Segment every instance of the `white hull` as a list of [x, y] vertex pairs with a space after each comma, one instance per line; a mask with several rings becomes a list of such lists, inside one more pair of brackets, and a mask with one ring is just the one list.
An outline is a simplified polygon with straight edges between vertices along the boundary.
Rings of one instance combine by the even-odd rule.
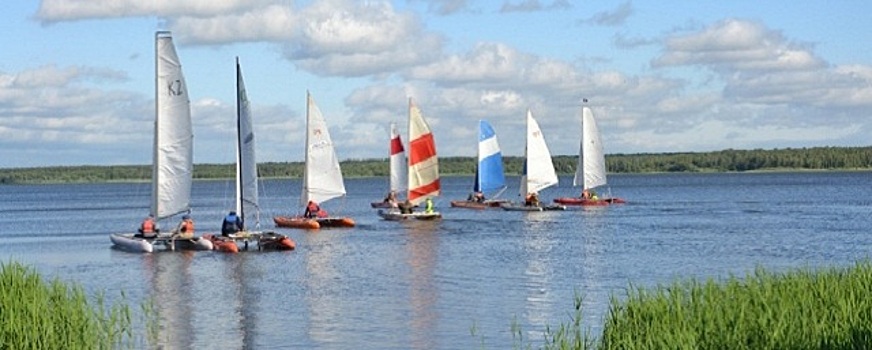
[[380, 216], [386, 220], [395, 221], [400, 221], [412, 219], [421, 220], [432, 220], [441, 219], [441, 213], [436, 212], [432, 213], [426, 213], [422, 212], [407, 214], [403, 214], [397, 211], [391, 211], [379, 210], [378, 213]]
[[198, 251], [213, 250], [213, 245], [211, 241], [198, 237], [189, 239], [181, 238], [174, 239], [168, 236], [164, 236], [148, 239], [137, 237], [132, 233], [116, 233], [109, 236], [113, 244], [126, 251], [147, 253], [154, 252], [157, 246], [162, 246], [166, 250], [193, 250]]

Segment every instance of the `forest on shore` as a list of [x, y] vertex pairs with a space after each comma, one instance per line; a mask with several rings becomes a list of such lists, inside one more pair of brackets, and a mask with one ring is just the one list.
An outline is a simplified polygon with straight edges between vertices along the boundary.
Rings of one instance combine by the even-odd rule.
[[[614, 154], [606, 155], [607, 170], [611, 173], [717, 172], [831, 170], [853, 170], [872, 169], [872, 146], [866, 147], [831, 147], [740, 150], [731, 149], [711, 152], [661, 153]], [[0, 168], [0, 184], [22, 184], [145, 181], [152, 176], [152, 165], [84, 166], [58, 166], [23, 168]], [[348, 160], [340, 162], [345, 177], [379, 177], [388, 176], [388, 158], [380, 159]], [[303, 162], [266, 162], [258, 164], [258, 172], [262, 178], [294, 178], [302, 176]], [[446, 176], [475, 174], [475, 157], [444, 157], [439, 159], [440, 173]], [[194, 179], [219, 179], [234, 178], [235, 164], [194, 164]], [[576, 170], [577, 156], [556, 156], [552, 159], [559, 174], [571, 174]], [[523, 165], [523, 157], [503, 157], [506, 175], [519, 175]]]

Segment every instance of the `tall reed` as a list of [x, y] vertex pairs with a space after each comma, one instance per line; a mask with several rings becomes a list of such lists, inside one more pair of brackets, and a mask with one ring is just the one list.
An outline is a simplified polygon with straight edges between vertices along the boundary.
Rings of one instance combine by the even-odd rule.
[[624, 301], [612, 297], [602, 336], [597, 347], [601, 349], [862, 349], [872, 346], [872, 265], [868, 262], [859, 262], [849, 269], [832, 268], [816, 271], [795, 271], [778, 274], [770, 273], [759, 268], [742, 279], [732, 276], [721, 282], [709, 279], [704, 282], [693, 280], [650, 289], [630, 288]]
[[130, 342], [133, 338], [130, 311], [129, 307], [121, 302], [116, 302], [107, 308], [104, 296], [99, 294], [94, 302], [90, 301], [81, 287], [77, 285], [69, 286], [57, 279], [46, 281], [35, 271], [18, 263], [0, 263], [0, 349], [110, 349], [125, 346], [132, 346]]

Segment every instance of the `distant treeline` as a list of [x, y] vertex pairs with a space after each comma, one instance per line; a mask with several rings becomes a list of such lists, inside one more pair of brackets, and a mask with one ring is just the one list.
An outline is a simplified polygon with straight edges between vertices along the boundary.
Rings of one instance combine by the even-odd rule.
[[[872, 147], [820, 147], [816, 148], [794, 148], [767, 150], [727, 150], [711, 152], [680, 153], [614, 154], [605, 156], [609, 173], [696, 172], [736, 172], [760, 170], [805, 170], [872, 169]], [[132, 181], [148, 181], [152, 173], [151, 165], [117, 165], [113, 166], [76, 166], [0, 169], [0, 184], [49, 183]], [[373, 177], [388, 176], [388, 159], [348, 160], [341, 163], [345, 177]], [[261, 178], [293, 178], [302, 176], [303, 166], [301, 162], [282, 163], [268, 162], [257, 165]], [[475, 159], [471, 157], [445, 157], [439, 159], [440, 173], [444, 175], [470, 175], [475, 173]], [[235, 175], [234, 164], [196, 164], [194, 168], [194, 179], [214, 179], [231, 178]], [[576, 156], [556, 156], [553, 163], [559, 174], [571, 174], [576, 170]], [[523, 157], [503, 157], [506, 174], [513, 175], [520, 174], [523, 164]]]

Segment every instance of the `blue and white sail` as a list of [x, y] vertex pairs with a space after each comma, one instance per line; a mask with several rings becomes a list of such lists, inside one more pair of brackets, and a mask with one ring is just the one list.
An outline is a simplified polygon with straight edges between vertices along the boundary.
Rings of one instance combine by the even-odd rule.
[[488, 193], [497, 192], [495, 196], [498, 196], [506, 187], [501, 150], [494, 130], [490, 123], [484, 120], [480, 120], [479, 131], [478, 154], [478, 162], [474, 187], [474, 192]]

